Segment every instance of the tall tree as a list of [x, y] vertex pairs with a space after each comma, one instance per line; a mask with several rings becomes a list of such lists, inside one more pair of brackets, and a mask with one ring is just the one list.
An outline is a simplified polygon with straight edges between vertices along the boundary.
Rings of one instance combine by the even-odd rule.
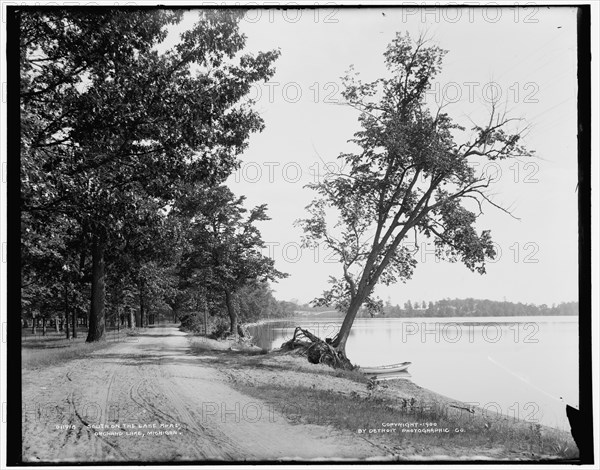
[[[338, 255], [343, 272], [316, 303], [343, 305], [346, 313], [341, 328], [331, 343], [340, 357], [346, 358], [346, 343], [356, 315], [362, 304], [381, 305], [372, 296], [377, 283], [388, 285], [410, 279], [417, 262], [414, 251], [401, 243], [410, 236], [432, 237], [439, 255], [451, 261], [461, 260], [470, 270], [484, 274], [486, 260], [495, 257], [490, 231], [477, 232], [475, 223], [486, 202], [497, 208], [487, 191], [492, 179], [477, 174], [473, 159], [495, 160], [532, 155], [521, 144], [522, 131], [493, 105], [488, 121], [472, 128], [471, 136], [463, 136], [465, 129], [452, 121], [442, 108], [431, 112], [425, 100], [425, 93], [440, 70], [445, 52], [421, 39], [413, 42], [409, 36], [398, 33], [383, 55], [390, 77], [363, 84], [355, 75], [347, 75], [343, 95], [347, 103], [359, 111], [361, 128], [351, 141], [360, 149], [355, 153], [344, 153], [339, 156], [344, 173], [330, 174], [319, 182], [308, 185], [320, 195], [307, 208], [310, 216], [298, 222], [305, 232], [304, 244], [311, 245], [323, 242]], [[328, 223], [332, 215], [338, 216], [334, 224]]]
[[179, 186], [185, 181], [203, 181], [210, 184], [218, 184], [234, 169], [251, 133], [262, 129], [263, 124], [247, 96], [254, 82], [268, 79], [273, 73], [272, 64], [279, 52], [273, 51], [254, 55], [240, 55], [246, 39], [239, 31], [238, 22], [243, 12], [231, 10], [201, 10], [195, 27], [182, 33], [176, 47], [159, 52], [169, 28], [181, 21], [183, 12], [164, 10], [114, 10], [92, 11], [65, 10], [22, 11], [21, 16], [21, 114], [23, 132], [22, 147], [22, 211], [36, 217], [46, 214], [63, 214], [78, 223], [81, 233], [90, 238], [91, 288], [88, 341], [97, 341], [104, 337], [106, 253], [122, 243], [122, 229], [129, 224], [143, 226], [156, 220], [156, 214], [165, 211], [179, 195]]
[[274, 268], [274, 260], [263, 254], [265, 245], [256, 223], [269, 219], [264, 204], [247, 211], [243, 206], [245, 196], [237, 197], [225, 186], [214, 188], [208, 188], [197, 185], [191, 188], [187, 200], [180, 207], [181, 212], [192, 211], [193, 215], [189, 231], [189, 251], [182, 256], [182, 263], [189, 276], [200, 274], [201, 283], [214, 293], [221, 293], [229, 316], [231, 333], [236, 335], [238, 322], [238, 302], [236, 296], [239, 290], [246, 286], [259, 282], [273, 281], [288, 276]]

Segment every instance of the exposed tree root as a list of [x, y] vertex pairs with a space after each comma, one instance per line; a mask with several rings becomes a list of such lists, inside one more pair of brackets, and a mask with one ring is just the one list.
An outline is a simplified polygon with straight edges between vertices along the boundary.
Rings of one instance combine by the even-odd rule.
[[352, 370], [355, 368], [342, 352], [338, 351], [330, 344], [314, 335], [309, 331], [300, 327], [296, 327], [292, 339], [282, 344], [281, 349], [287, 351], [294, 351], [307, 357], [308, 361], [314, 364], [325, 364], [334, 368], [339, 368], [347, 370]]

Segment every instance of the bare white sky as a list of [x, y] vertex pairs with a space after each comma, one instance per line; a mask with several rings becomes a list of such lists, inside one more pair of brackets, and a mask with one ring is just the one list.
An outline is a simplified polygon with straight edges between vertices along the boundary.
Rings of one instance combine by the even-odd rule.
[[511, 208], [520, 221], [488, 205], [478, 223], [479, 229], [490, 229], [501, 257], [489, 266], [485, 276], [472, 273], [460, 263], [452, 264], [436, 260], [426, 240], [419, 240], [419, 264], [411, 281], [375, 291], [382, 298], [397, 302], [470, 297], [549, 304], [577, 299], [577, 259], [576, 10], [572, 8], [535, 8], [442, 9], [392, 8], [384, 9], [258, 10], [248, 12], [241, 24], [249, 52], [281, 48], [274, 78], [252, 91], [266, 125], [265, 132], [253, 136], [242, 160], [242, 169], [226, 181], [235, 193], [247, 195], [249, 206], [267, 202], [272, 220], [262, 224], [261, 229], [277, 268], [291, 275], [274, 286], [277, 298], [307, 301], [322, 293], [329, 275], [340, 275], [340, 269], [325, 248], [315, 251], [300, 248], [301, 231], [292, 222], [306, 214], [304, 208], [315, 194], [302, 186], [326, 171], [325, 164], [335, 163], [339, 153], [351, 148], [347, 141], [358, 128], [358, 112], [341, 104], [341, 77], [352, 63], [366, 81], [385, 75], [383, 52], [397, 31], [408, 31], [413, 37], [423, 33], [447, 52], [442, 72], [428, 97], [432, 105], [442, 98], [453, 103], [445, 109], [457, 121], [467, 127], [486, 118], [493, 95], [499, 92], [511, 115], [522, 118], [532, 127], [527, 139], [528, 147], [537, 151], [538, 159], [479, 165], [482, 170], [495, 175], [495, 201]]

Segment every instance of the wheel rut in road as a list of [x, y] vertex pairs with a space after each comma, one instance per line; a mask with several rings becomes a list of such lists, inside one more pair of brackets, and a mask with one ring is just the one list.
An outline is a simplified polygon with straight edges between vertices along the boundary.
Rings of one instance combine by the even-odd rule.
[[[219, 370], [218, 358], [209, 364], [191, 353], [187, 335], [173, 326], [150, 329], [139, 335], [96, 352], [90, 357], [38, 371], [29, 371], [23, 382], [23, 400], [33, 406], [23, 416], [23, 456], [25, 461], [82, 462], [141, 461], [225, 461], [359, 459], [376, 457], [378, 450], [356, 436], [324, 426], [293, 424], [266, 402], [245, 395], [231, 388], [231, 376]], [[53, 413], [38, 413], [34, 409], [53, 409]]]

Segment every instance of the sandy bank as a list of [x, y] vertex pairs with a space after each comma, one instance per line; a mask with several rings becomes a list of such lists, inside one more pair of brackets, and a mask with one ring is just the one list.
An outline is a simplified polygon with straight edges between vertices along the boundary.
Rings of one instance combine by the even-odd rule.
[[267, 354], [256, 349], [230, 351], [240, 347], [227, 341], [217, 341], [196, 337], [189, 337], [193, 353], [200, 357], [213, 355], [220, 371], [227, 376], [232, 386], [245, 394], [267, 401], [293, 422], [329, 426], [353, 433], [388, 455], [401, 460], [420, 460], [430, 458], [437, 460], [489, 459], [498, 460], [538, 460], [571, 459], [577, 457], [578, 451], [570, 433], [501, 415], [489, 409], [477, 408], [418, 386], [409, 380], [390, 381], [380, 385], [374, 385], [360, 372], [336, 371], [326, 366], [309, 364], [305, 358], [275, 351]]
[[167, 462], [327, 460], [371, 461], [440, 459], [445, 460], [483, 459], [530, 460], [565, 458], [574, 447], [570, 436], [524, 422], [486, 415], [476, 409], [474, 413], [450, 406], [457, 403], [406, 380], [375, 387], [359, 372], [337, 371], [325, 366], [309, 364], [304, 358], [277, 353], [266, 354], [258, 347], [188, 335], [171, 326], [149, 329], [81, 357], [23, 372], [23, 457], [27, 462]]
[[156, 327], [142, 332], [137, 336], [90, 353], [87, 357], [23, 372], [23, 457], [26, 462], [168, 462], [325, 460], [330, 459], [358, 460], [386, 458], [386, 454], [350, 433], [330, 427], [307, 424], [297, 425], [258, 397], [249, 396], [233, 386], [228, 374], [223, 371], [217, 355], [235, 356], [246, 353], [230, 350], [231, 345], [224, 342], [211, 342], [210, 354], [200, 356], [192, 354], [187, 335], [173, 327]]

